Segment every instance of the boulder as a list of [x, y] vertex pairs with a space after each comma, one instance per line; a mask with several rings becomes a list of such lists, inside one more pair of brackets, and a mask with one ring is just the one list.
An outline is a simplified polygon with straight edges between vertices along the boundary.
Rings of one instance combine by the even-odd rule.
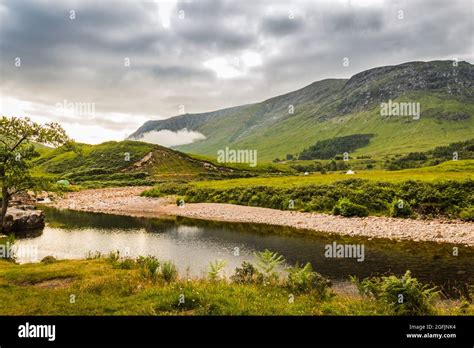
[[11, 232], [18, 233], [27, 232], [32, 230], [36, 230], [44, 228], [45, 224], [45, 215], [43, 211], [37, 210], [31, 206], [21, 206], [19, 207], [10, 207], [7, 212], [6, 219], [6, 224], [4, 232]]

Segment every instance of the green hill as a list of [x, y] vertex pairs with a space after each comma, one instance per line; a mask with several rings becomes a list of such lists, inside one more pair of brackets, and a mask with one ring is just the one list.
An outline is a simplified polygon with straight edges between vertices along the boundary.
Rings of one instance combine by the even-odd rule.
[[190, 157], [186, 154], [157, 145], [134, 141], [123, 141], [119, 142], [111, 141], [96, 145], [91, 145], [75, 143], [55, 149], [41, 149], [41, 155], [34, 163], [34, 171], [36, 175], [42, 175], [57, 179], [66, 179], [72, 183], [87, 186], [147, 185], [158, 181], [195, 179], [201, 177], [207, 178], [218, 177], [230, 177], [239, 175], [237, 170], [215, 165], [209, 162]]
[[[146, 132], [164, 130], [178, 131], [184, 128], [202, 133], [207, 138], [190, 144], [175, 147], [181, 151], [195, 153], [215, 157], [218, 150], [227, 147], [238, 149], [257, 149], [259, 161], [269, 161], [275, 158], [285, 158], [286, 154], [298, 155], [304, 150], [323, 140], [359, 134], [373, 134], [368, 144], [351, 151], [350, 156], [370, 155], [375, 158], [390, 154], [426, 151], [437, 147], [472, 138], [474, 131], [474, 66], [466, 62], [459, 62], [458, 66], [453, 66], [453, 61], [434, 61], [430, 62], [413, 62], [371, 69], [355, 75], [349, 79], [328, 79], [316, 82], [299, 90], [269, 99], [259, 103], [240, 106], [207, 113], [179, 115], [165, 120], [147, 122], [129, 137], [139, 140]], [[400, 103], [419, 103], [420, 109], [419, 119], [413, 115], [397, 116], [381, 116], [381, 104], [389, 101]]]

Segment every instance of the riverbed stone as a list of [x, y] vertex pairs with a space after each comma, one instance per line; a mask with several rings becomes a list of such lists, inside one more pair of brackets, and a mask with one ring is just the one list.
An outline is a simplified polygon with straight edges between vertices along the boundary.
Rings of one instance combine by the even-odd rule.
[[21, 206], [19, 207], [10, 207], [7, 212], [6, 217], [6, 224], [4, 232], [9, 233], [18, 233], [27, 232], [31, 230], [36, 230], [44, 228], [45, 224], [45, 215], [43, 211], [37, 210], [31, 206]]

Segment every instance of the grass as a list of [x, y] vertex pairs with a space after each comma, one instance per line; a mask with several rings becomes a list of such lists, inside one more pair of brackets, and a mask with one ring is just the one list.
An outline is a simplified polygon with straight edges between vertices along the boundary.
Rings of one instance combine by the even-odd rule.
[[[274, 176], [214, 181], [205, 181], [183, 184], [159, 185], [142, 193], [145, 197], [159, 197], [167, 195], [177, 195], [189, 203], [226, 203], [286, 210], [311, 211], [356, 216], [377, 215], [432, 218], [439, 217], [471, 219], [470, 210], [474, 202], [471, 194], [474, 182], [473, 169], [474, 160], [446, 162], [434, 167], [396, 171], [383, 171], [375, 170], [358, 172], [352, 175], [341, 173], [282, 176]], [[393, 205], [403, 204], [403, 212]], [[341, 211], [341, 203], [345, 207]]]
[[[204, 279], [178, 279], [170, 282], [160, 281], [155, 282], [143, 277], [138, 268], [119, 268], [116, 263], [103, 258], [88, 260], [68, 260], [44, 263], [18, 265], [10, 262], [0, 261], [0, 315], [391, 315], [390, 309], [376, 301], [359, 295], [333, 291], [332, 295], [322, 299], [310, 290], [302, 293], [294, 294], [294, 301], [289, 301], [290, 292], [288, 288], [278, 285], [238, 284], [223, 280], [215, 281]], [[474, 305], [450, 300], [437, 302], [434, 308], [435, 314], [446, 315], [474, 314]], [[180, 304], [180, 295], [184, 295], [185, 302]]]
[[348, 175], [343, 172], [334, 172], [326, 174], [315, 173], [307, 175], [277, 176], [233, 179], [229, 180], [209, 181], [202, 181], [194, 183], [194, 187], [203, 188], [222, 189], [238, 187], [259, 186], [266, 186], [282, 188], [288, 188], [298, 186], [302, 186], [324, 184], [330, 184], [338, 181], [356, 178], [383, 182], [398, 183], [410, 180], [417, 180], [425, 182], [431, 182], [443, 180], [457, 180], [474, 179], [474, 160], [461, 160], [446, 162], [434, 167], [428, 167], [395, 171], [373, 170], [358, 171], [353, 175]]
[[[249, 174], [243, 173], [237, 168], [231, 169], [218, 164], [214, 167], [204, 159], [202, 160], [174, 150], [157, 145], [136, 141], [127, 141], [117, 142], [111, 141], [96, 145], [74, 143], [54, 149], [38, 148], [41, 155], [34, 163], [33, 176], [45, 178], [53, 182], [62, 179], [68, 180], [72, 184], [80, 188], [90, 188], [128, 186], [148, 186], [158, 182], [200, 180], [207, 178], [238, 177]], [[265, 167], [260, 170], [269, 169]]]
[[217, 161], [217, 156], [209, 156], [198, 154], [191, 154], [187, 154], [192, 158], [202, 161], [211, 163], [216, 166], [221, 166], [225, 165], [225, 167], [230, 168], [235, 170], [244, 171], [255, 173], [290, 173], [295, 172], [287, 165], [278, 163], [264, 162], [260, 162], [254, 167], [250, 167], [248, 163], [228, 163], [222, 164]]

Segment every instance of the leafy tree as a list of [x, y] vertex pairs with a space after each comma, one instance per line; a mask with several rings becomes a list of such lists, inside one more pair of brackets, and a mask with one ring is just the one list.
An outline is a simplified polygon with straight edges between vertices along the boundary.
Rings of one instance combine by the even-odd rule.
[[357, 149], [367, 146], [370, 142], [370, 139], [375, 135], [371, 134], [355, 134], [351, 135], [322, 140], [317, 142], [308, 148], [303, 150], [297, 159], [303, 160], [320, 159], [330, 159], [345, 152], [352, 152]]
[[69, 140], [63, 128], [58, 123], [50, 123], [43, 125], [34, 122], [27, 118], [10, 117], [2, 116], [0, 119], [0, 184], [2, 192], [2, 204], [0, 214], [0, 225], [2, 232], [6, 222], [6, 215], [10, 198], [16, 193], [30, 189], [34, 189], [44, 187], [45, 183], [40, 179], [31, 177], [30, 171], [32, 166], [31, 160], [39, 156], [33, 143], [57, 146], [64, 144]]

